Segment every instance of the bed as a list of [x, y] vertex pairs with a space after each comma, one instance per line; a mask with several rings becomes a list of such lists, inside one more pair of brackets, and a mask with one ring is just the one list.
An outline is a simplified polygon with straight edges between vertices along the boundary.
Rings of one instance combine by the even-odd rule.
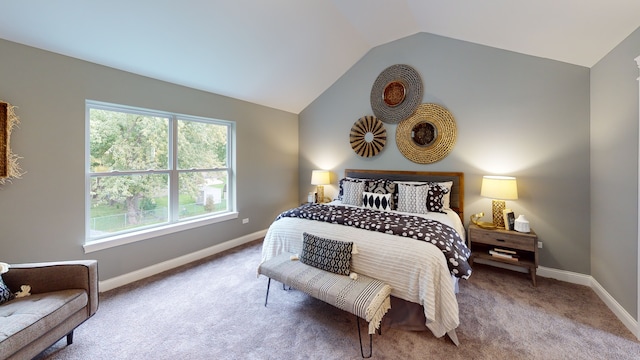
[[[301, 253], [304, 232], [334, 240], [353, 242], [357, 250], [352, 256], [351, 271], [381, 280], [392, 287], [392, 311], [388, 314], [394, 322], [407, 329], [416, 330], [416, 321], [428, 329], [438, 338], [447, 334], [457, 346], [458, 341], [455, 331], [459, 324], [459, 311], [456, 296], [458, 281], [471, 276], [471, 268], [468, 263], [470, 252], [465, 244], [464, 217], [464, 174], [459, 172], [387, 171], [347, 169], [339, 185], [339, 197], [328, 204], [308, 204], [282, 212], [271, 225], [266, 233], [262, 249], [262, 262], [284, 252]], [[426, 204], [427, 209], [419, 207]]]

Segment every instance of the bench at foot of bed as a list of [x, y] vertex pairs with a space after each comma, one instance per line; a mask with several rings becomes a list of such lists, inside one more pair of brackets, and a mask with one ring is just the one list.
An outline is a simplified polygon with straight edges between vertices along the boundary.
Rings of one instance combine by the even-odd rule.
[[[284, 253], [260, 264], [257, 272], [268, 277], [267, 292], [265, 300], [265, 306], [267, 305], [270, 283], [273, 279], [298, 290], [302, 291], [315, 298], [355, 315], [356, 317], [362, 357], [370, 357], [372, 353], [372, 335], [379, 329], [382, 318], [391, 307], [390, 300], [391, 287], [376, 279], [359, 274], [355, 279], [345, 275], [340, 275], [313, 267], [296, 260], [292, 260], [292, 254]], [[360, 330], [359, 318], [363, 318], [369, 323], [368, 330], [370, 336], [369, 356], [364, 355]]]

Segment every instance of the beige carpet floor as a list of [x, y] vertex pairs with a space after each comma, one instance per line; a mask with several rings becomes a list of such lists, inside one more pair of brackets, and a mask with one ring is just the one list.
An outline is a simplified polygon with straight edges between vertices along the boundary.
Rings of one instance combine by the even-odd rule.
[[[263, 307], [267, 278], [255, 276], [260, 257], [261, 242], [255, 242], [102, 294], [98, 312], [75, 331], [74, 344], [67, 347], [62, 339], [37, 359], [352, 359], [361, 359], [354, 316], [295, 291], [283, 291], [281, 286], [272, 286], [268, 307]], [[538, 286], [534, 288], [526, 274], [503, 270], [476, 263], [471, 279], [460, 283], [459, 303], [461, 323], [457, 331], [461, 344], [457, 348], [448, 338], [434, 338], [430, 332], [415, 332], [400, 330], [383, 323], [381, 335], [374, 335], [373, 359], [640, 359], [640, 343], [602, 302], [590, 288], [538, 277]]]

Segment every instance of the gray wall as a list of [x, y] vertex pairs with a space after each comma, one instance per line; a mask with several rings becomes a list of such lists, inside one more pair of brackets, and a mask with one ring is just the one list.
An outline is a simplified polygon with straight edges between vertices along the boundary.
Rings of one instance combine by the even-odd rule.
[[638, 130], [638, 81], [639, 69], [634, 59], [640, 55], [640, 30], [639, 28], [591, 69], [591, 235], [591, 248], [592, 276], [633, 316], [637, 319], [638, 273]]
[[[9, 263], [90, 258], [98, 258], [101, 281], [265, 229], [278, 213], [298, 203], [298, 115], [155, 80], [9, 42], [0, 39], [0, 99], [18, 107], [17, 113], [22, 122], [11, 138], [13, 151], [23, 158], [20, 163], [26, 173], [22, 178], [3, 186], [0, 192], [0, 248], [1, 260]], [[87, 254], [83, 252], [85, 228], [84, 202], [85, 98], [146, 108], [237, 121], [237, 202], [240, 215], [238, 219]], [[250, 222], [243, 226], [241, 218], [249, 218]]]
[[[315, 168], [331, 169], [334, 174], [334, 184], [324, 190], [335, 197], [337, 180], [346, 168], [441, 171], [463, 171], [465, 175], [465, 217], [480, 211], [490, 214], [491, 200], [479, 196], [482, 175], [491, 174], [514, 175], [518, 180], [520, 199], [506, 203], [517, 214], [525, 214], [544, 245], [540, 255], [540, 265], [590, 275], [590, 253], [589, 106], [589, 90], [590, 72], [588, 68], [510, 52], [424, 33], [420, 33], [374, 48], [300, 114], [300, 201], [314, 188], [310, 183], [311, 170]], [[394, 64], [407, 64], [415, 68], [421, 76], [425, 88], [423, 103], [432, 102], [446, 107], [455, 117], [458, 129], [457, 144], [445, 159], [433, 164], [423, 165], [411, 162], [400, 153], [395, 142], [396, 125], [386, 124], [388, 139], [386, 147], [377, 157], [361, 158], [351, 148], [348, 141], [350, 128], [359, 117], [372, 114], [369, 98], [372, 84], [382, 70]]]

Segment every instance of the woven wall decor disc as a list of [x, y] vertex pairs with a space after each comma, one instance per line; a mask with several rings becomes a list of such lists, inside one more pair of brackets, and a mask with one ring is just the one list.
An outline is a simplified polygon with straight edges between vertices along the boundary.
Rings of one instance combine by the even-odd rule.
[[401, 64], [397, 64], [389, 67], [382, 71], [373, 84], [370, 97], [371, 106], [375, 116], [385, 123], [396, 124], [403, 120], [408, 118], [422, 102], [423, 92], [423, 86], [421, 78], [415, 69], [408, 65]]
[[385, 146], [387, 137], [385, 128], [383, 123], [374, 116], [364, 116], [357, 120], [353, 125], [350, 132], [350, 143], [353, 150], [359, 155], [363, 157], [371, 157], [377, 155]]
[[[447, 156], [451, 151], [455, 145], [457, 134], [457, 129], [455, 120], [450, 112], [443, 107], [436, 104], [420, 104], [412, 116], [398, 124], [396, 131], [396, 142], [399, 149], [406, 158], [414, 162], [422, 164], [427, 164], [436, 162]], [[415, 133], [414, 130], [422, 132], [427, 130], [427, 142], [423, 141], [424, 135]]]

